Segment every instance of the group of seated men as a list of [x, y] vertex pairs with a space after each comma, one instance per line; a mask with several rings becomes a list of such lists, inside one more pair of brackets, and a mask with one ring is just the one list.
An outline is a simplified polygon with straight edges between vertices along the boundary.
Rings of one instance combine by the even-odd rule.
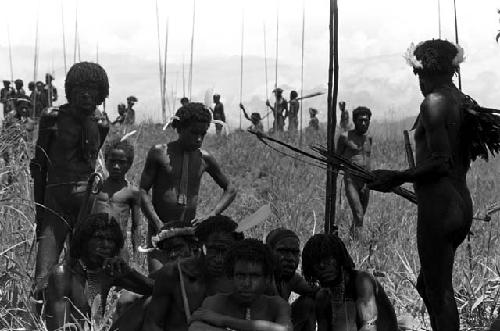
[[[133, 269], [121, 256], [124, 240], [122, 229], [115, 219], [104, 213], [90, 215], [75, 231], [72, 239], [69, 258], [50, 272], [45, 296], [46, 300], [45, 317], [48, 329], [55, 330], [70, 322], [80, 324], [103, 316], [108, 292], [113, 285], [125, 290], [119, 300], [112, 330], [315, 330], [317, 324], [319, 330], [397, 330], [396, 317], [392, 306], [382, 287], [369, 273], [355, 270], [353, 262], [341, 240], [335, 234], [316, 234], [307, 241], [302, 252], [302, 276], [297, 273], [300, 254], [300, 243], [298, 235], [290, 230], [281, 228], [273, 230], [267, 235], [265, 243], [253, 238], [244, 239], [244, 235], [236, 231], [238, 224], [229, 217], [221, 215], [211, 217], [195, 228], [190, 223], [174, 222], [165, 225], [160, 233], [153, 238], [154, 248], [166, 257], [162, 268], [146, 276]], [[300, 296], [290, 306], [288, 302], [292, 291]]]

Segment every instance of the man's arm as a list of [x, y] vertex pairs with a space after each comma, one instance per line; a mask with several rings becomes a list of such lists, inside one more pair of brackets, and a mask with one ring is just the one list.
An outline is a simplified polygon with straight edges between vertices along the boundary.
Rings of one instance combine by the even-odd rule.
[[403, 171], [379, 170], [374, 172], [377, 180], [370, 184], [368, 188], [385, 192], [389, 191], [393, 188], [407, 182], [418, 182], [424, 179], [444, 177], [448, 174], [451, 167], [451, 148], [446, 127], [446, 115], [449, 110], [448, 100], [442, 95], [438, 93], [432, 93], [426, 97], [421, 106], [420, 116], [425, 132], [427, 149], [432, 153], [429, 158], [423, 162], [421, 162], [414, 168]]
[[220, 328], [228, 328], [243, 331], [291, 331], [292, 329], [291, 325], [290, 310], [289, 306], [283, 299], [279, 298], [281, 300], [277, 320], [273, 322], [262, 320], [248, 320], [235, 318], [218, 312], [218, 311], [222, 310], [218, 301], [221, 297], [217, 295], [205, 299], [202, 305], [192, 316], [192, 321], [201, 321]]
[[133, 188], [133, 196], [131, 208], [131, 217], [132, 221], [131, 226], [131, 239], [133, 251], [133, 254], [135, 254], [140, 243], [141, 239], [141, 201], [140, 192], [137, 188]]
[[171, 296], [170, 289], [171, 289], [177, 286], [175, 282], [172, 282], [169, 273], [170, 268], [164, 268], [158, 275], [158, 282], [156, 282], [154, 286], [150, 304], [149, 304], [145, 314], [144, 323], [142, 329], [144, 331], [163, 331], [164, 329], [166, 317], [169, 313], [171, 302]]
[[151, 198], [148, 193], [152, 186], [156, 177], [158, 164], [157, 163], [157, 156], [159, 152], [160, 152], [156, 146], [153, 146], [148, 153], [143, 171], [141, 175], [140, 186], [140, 195], [142, 211], [149, 222], [155, 227], [157, 232], [160, 230], [163, 224], [161, 220], [155, 211], [152, 202]]
[[368, 275], [364, 274], [360, 274], [357, 278], [355, 282], [355, 286], [357, 295], [356, 305], [357, 313], [359, 319], [361, 323], [360, 331], [377, 331], [376, 325], [377, 317], [377, 307], [375, 295], [375, 285], [373, 279]]
[[250, 121], [251, 121], [251, 118], [249, 117], [243, 104], [240, 104], [240, 107], [243, 112], [246, 119]]
[[317, 326], [318, 326], [317, 331], [330, 331], [329, 326], [332, 319], [331, 299], [327, 289], [322, 288], [316, 293], [315, 302], [315, 310]]
[[206, 171], [223, 190], [223, 194], [209, 216], [217, 215], [223, 212], [232, 202], [235, 199], [237, 191], [235, 187], [231, 183], [227, 177], [223, 174], [218, 164], [213, 156], [206, 151], [202, 151], [204, 159], [207, 165]]

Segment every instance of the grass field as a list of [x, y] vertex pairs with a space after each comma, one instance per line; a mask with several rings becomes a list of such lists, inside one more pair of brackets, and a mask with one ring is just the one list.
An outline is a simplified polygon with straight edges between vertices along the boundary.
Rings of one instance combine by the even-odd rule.
[[[235, 132], [226, 137], [207, 136], [204, 148], [213, 153], [238, 189], [238, 197], [226, 212], [237, 221], [266, 203], [271, 203], [274, 216], [270, 219], [247, 235], [261, 238], [275, 226], [285, 226], [299, 233], [303, 245], [312, 234], [316, 222], [316, 233], [323, 230], [325, 184], [326, 172], [306, 162], [288, 157], [264, 145], [248, 132]], [[416, 323], [415, 328], [431, 329], [426, 321], [424, 306], [414, 287], [419, 268], [415, 239], [416, 207], [402, 198], [389, 194], [372, 193], [366, 220], [366, 239], [362, 242], [351, 242], [347, 236], [351, 215], [343, 191], [337, 202], [337, 219], [340, 231], [358, 268], [382, 272], [386, 275], [380, 279], [394, 304], [399, 316], [412, 316]], [[3, 182], [0, 193], [0, 329], [20, 329], [33, 322], [27, 308], [27, 299], [34, 265], [33, 224], [34, 219], [28, 179], [28, 157], [30, 146], [23, 143], [18, 131], [12, 130], [0, 136], [0, 153], [9, 150], [10, 163], [0, 165]], [[470, 244], [464, 243], [457, 252], [454, 277], [455, 289], [464, 329], [484, 329], [496, 314], [500, 295], [499, 244], [498, 215], [489, 223], [474, 221]], [[375, 168], [387, 168], [402, 169], [406, 167], [402, 130], [407, 123], [373, 123], [371, 131], [374, 137], [373, 155]], [[480, 211], [500, 198], [500, 159], [488, 162], [478, 161], [473, 164], [467, 178], [476, 210]], [[164, 142], [176, 136], [173, 132], [165, 133], [152, 124], [145, 123], [137, 127], [139, 133], [132, 138], [136, 148], [136, 158], [127, 178], [138, 184], [147, 151], [151, 145]], [[214, 206], [221, 192], [211, 178], [204, 176], [199, 199], [199, 214], [203, 215]], [[144, 269], [145, 256], [134, 256], [134, 264], [139, 268]], [[321, 133], [309, 143], [325, 143], [325, 135]]]

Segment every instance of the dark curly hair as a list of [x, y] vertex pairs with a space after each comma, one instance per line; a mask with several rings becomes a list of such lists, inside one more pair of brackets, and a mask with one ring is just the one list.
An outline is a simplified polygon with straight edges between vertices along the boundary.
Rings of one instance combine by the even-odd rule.
[[459, 71], [459, 67], [453, 64], [453, 60], [457, 54], [458, 51], [455, 45], [448, 41], [439, 39], [431, 39], [433, 40], [428, 40], [421, 43], [415, 48], [414, 54], [417, 60], [421, 61], [423, 68], [414, 68], [414, 73], [417, 74], [432, 75], [452, 75]]
[[252, 238], [248, 238], [237, 242], [233, 245], [231, 247], [226, 254], [224, 260], [224, 269], [227, 277], [232, 278], [234, 275], [234, 267], [236, 262], [241, 261], [257, 263], [262, 265], [264, 276], [271, 276], [273, 272], [273, 261], [272, 254], [268, 246], [256, 239]]
[[71, 103], [71, 94], [73, 89], [77, 87], [92, 87], [98, 89], [97, 104], [101, 104], [109, 94], [109, 84], [108, 77], [104, 69], [98, 63], [85, 62], [81, 62], [73, 65], [67, 73], [65, 83], [65, 91], [67, 100]]
[[302, 256], [302, 270], [304, 277], [308, 282], [313, 283], [318, 280], [315, 274], [314, 266], [319, 264], [321, 260], [329, 257], [333, 257], [338, 261], [339, 265], [343, 267], [345, 271], [350, 272], [354, 270], [354, 263], [341, 239], [337, 235], [331, 234], [316, 234], [307, 241], [303, 249]]
[[364, 106], [359, 106], [352, 111], [352, 117], [354, 122], [358, 117], [362, 115], [366, 115], [371, 118], [372, 114], [370, 109]]
[[190, 124], [198, 122], [210, 124], [212, 118], [211, 114], [208, 108], [206, 108], [204, 104], [195, 102], [191, 102], [184, 106], [183, 106], [177, 110], [176, 115], [178, 119], [174, 119], [171, 126], [177, 129], [188, 127]]
[[244, 237], [243, 233], [236, 231], [238, 224], [229, 217], [222, 215], [210, 216], [206, 221], [204, 221], [196, 228], [195, 233], [196, 236], [202, 243], [207, 241], [209, 236], [214, 233], [227, 233], [231, 234], [236, 241], [241, 241]]
[[104, 148], [104, 154], [105, 160], [107, 160], [113, 150], [118, 149], [122, 150], [126, 153], [127, 161], [131, 164], [132, 164], [134, 159], [134, 146], [127, 141], [128, 140], [120, 141], [121, 138], [115, 138], [106, 144]]
[[90, 214], [87, 219], [82, 222], [74, 229], [70, 247], [70, 256], [74, 259], [78, 259], [85, 255], [85, 251], [87, 243], [97, 230], [111, 230], [116, 244], [116, 250], [112, 255], [117, 255], [123, 247], [124, 243], [123, 235], [120, 227], [115, 218], [105, 213]]
[[290, 92], [290, 98], [291, 100], [294, 99], [298, 97], [298, 95], [297, 91], [293, 90]]

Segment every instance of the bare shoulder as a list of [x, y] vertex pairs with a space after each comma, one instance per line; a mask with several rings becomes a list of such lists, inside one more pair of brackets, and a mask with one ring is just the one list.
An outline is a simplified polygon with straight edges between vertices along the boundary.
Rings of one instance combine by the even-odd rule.
[[420, 108], [420, 112], [424, 121], [434, 122], [444, 121], [449, 110], [455, 106], [455, 101], [451, 95], [442, 91], [439, 91], [428, 94], [423, 101]]
[[358, 296], [364, 297], [369, 296], [371, 296], [375, 294], [376, 286], [376, 281], [372, 275], [366, 272], [362, 271], [358, 271], [356, 274], [355, 280], [355, 286]]
[[153, 145], [148, 152], [147, 156], [147, 160], [152, 161], [150, 160], [155, 160], [162, 156], [162, 155], [164, 152], [166, 145], [160, 144], [156, 144], [158, 145]]
[[216, 165], [217, 163], [216, 159], [215, 158], [211, 153], [206, 150], [202, 149], [200, 149], [203, 160], [207, 162], [208, 165]]
[[69, 266], [62, 264], [57, 264], [52, 270], [48, 277], [48, 291], [50, 291], [50, 295], [58, 297], [63, 296], [67, 296], [70, 291], [71, 287], [71, 283], [73, 274]]

